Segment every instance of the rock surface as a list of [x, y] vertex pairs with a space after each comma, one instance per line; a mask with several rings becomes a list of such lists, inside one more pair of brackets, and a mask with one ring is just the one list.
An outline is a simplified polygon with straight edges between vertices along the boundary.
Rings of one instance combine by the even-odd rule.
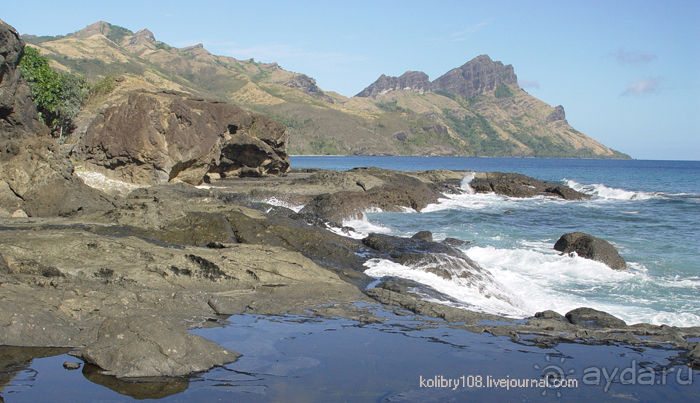
[[48, 128], [41, 123], [36, 109], [30, 97], [29, 87], [20, 74], [18, 66], [22, 56], [24, 44], [12, 27], [0, 21], [0, 97], [0, 207], [10, 212], [20, 209], [30, 216], [44, 216], [71, 215], [88, 210], [101, 209], [111, 206], [109, 197], [84, 185], [81, 180], [73, 176], [73, 167], [66, 155], [61, 153], [56, 141], [48, 136]]
[[481, 55], [459, 67], [451, 70], [430, 83], [428, 75], [422, 72], [409, 71], [398, 77], [381, 76], [372, 84], [356, 95], [358, 97], [370, 97], [375, 98], [391, 91], [409, 90], [413, 92], [424, 93], [441, 91], [466, 98], [471, 98], [482, 93], [495, 90], [499, 84], [507, 84], [518, 88], [517, 78], [512, 65], [505, 66], [500, 62], [491, 60], [488, 55]]
[[557, 197], [568, 200], [582, 200], [590, 198], [590, 196], [572, 189], [565, 185], [541, 181], [521, 174], [494, 172], [477, 172], [469, 184], [472, 189], [478, 193], [488, 193], [492, 192], [511, 197], [530, 197], [544, 195]]
[[124, 103], [110, 107], [95, 118], [73, 151], [75, 157], [85, 162], [87, 168], [103, 173], [109, 178], [140, 185], [154, 185], [176, 180], [196, 185], [201, 184], [207, 172], [225, 176], [255, 176], [276, 175], [284, 173], [289, 169], [289, 158], [285, 150], [289, 132], [284, 126], [264, 116], [250, 113], [230, 104], [202, 100], [171, 92], [150, 93], [146, 92], [133, 92]]
[[18, 67], [23, 55], [24, 44], [16, 30], [0, 19], [0, 131], [3, 140], [10, 138], [16, 138], [28, 133], [35, 133], [45, 136], [49, 134], [48, 128], [41, 123], [35, 106], [31, 98], [30, 89], [25, 80], [21, 77], [21, 73]]
[[603, 263], [615, 270], [626, 270], [627, 266], [625, 261], [619, 254], [616, 248], [611, 244], [604, 240], [585, 233], [577, 232], [564, 234], [555, 244], [554, 249], [563, 253], [569, 253], [576, 252], [577, 255], [584, 258], [598, 261]]
[[76, 353], [83, 360], [104, 369], [103, 374], [123, 378], [135, 378], [173, 376], [182, 376], [204, 371], [235, 361], [241, 355], [233, 351], [225, 349], [217, 344], [200, 336], [188, 334], [185, 325], [147, 315], [146, 316], [109, 318], [102, 323], [98, 331], [97, 340], [86, 348]]
[[[420, 211], [430, 204], [436, 203], [446, 189], [452, 187], [449, 191], [454, 191], [462, 174], [431, 171], [420, 173], [397, 172], [378, 168], [356, 168], [344, 173], [320, 172], [304, 180], [298, 181], [294, 184], [303, 185], [312, 184], [330, 190], [343, 190], [316, 195], [303, 209], [302, 213], [311, 213], [328, 221], [339, 223], [349, 219], [360, 219], [363, 213], [375, 209], [386, 211], [404, 211], [408, 209]], [[445, 178], [430, 178], [430, 174], [439, 176], [445, 174]]]
[[390, 77], [383, 74], [375, 82], [355, 96], [362, 97], [376, 97], [391, 91], [406, 90], [421, 93], [432, 92], [432, 85], [427, 74], [421, 72], [409, 71], [398, 77]]
[[619, 328], [628, 326], [624, 321], [610, 314], [590, 308], [581, 307], [568, 312], [567, 312], [565, 316], [568, 321], [575, 325], [593, 328]]

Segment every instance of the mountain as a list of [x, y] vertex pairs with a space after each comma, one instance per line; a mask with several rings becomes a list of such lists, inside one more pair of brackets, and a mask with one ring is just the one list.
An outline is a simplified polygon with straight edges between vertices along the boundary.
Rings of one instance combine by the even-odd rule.
[[424, 72], [409, 71], [399, 77], [382, 76], [360, 93], [349, 98], [333, 92], [323, 90], [307, 75], [284, 70], [276, 63], [265, 63], [214, 55], [200, 44], [177, 49], [158, 40], [148, 28], [136, 32], [104, 22], [98, 22], [69, 35], [54, 37], [22, 37], [49, 59], [55, 69], [84, 75], [91, 82], [101, 82], [111, 89], [102, 97], [93, 98], [80, 115], [75, 136], [80, 136], [97, 112], [124, 99], [128, 93], [138, 89], [175, 91], [231, 103], [272, 117], [290, 128], [289, 154], [491, 156], [625, 158], [629, 156], [610, 149], [571, 127], [566, 120], [563, 106], [551, 107], [519, 88], [514, 68], [482, 55], [432, 81]]

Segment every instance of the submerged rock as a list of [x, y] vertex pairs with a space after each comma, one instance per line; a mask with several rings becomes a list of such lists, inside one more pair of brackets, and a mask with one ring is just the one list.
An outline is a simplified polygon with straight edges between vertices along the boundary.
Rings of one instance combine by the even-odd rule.
[[102, 373], [120, 378], [134, 378], [172, 376], [181, 376], [203, 371], [235, 361], [240, 356], [237, 352], [223, 348], [217, 344], [200, 336], [188, 334], [185, 326], [161, 317], [155, 318], [149, 315], [123, 318], [108, 318], [100, 327], [96, 342], [75, 354], [82, 359], [103, 369]]
[[606, 241], [588, 234], [579, 232], [565, 234], [555, 243], [554, 249], [563, 253], [569, 253], [576, 252], [578, 256], [589, 259], [601, 262], [615, 270], [626, 270], [627, 266], [624, 260], [613, 245]]

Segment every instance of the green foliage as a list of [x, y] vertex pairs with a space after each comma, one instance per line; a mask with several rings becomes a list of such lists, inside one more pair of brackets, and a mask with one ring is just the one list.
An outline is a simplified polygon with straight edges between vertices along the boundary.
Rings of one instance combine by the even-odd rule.
[[159, 49], [168, 51], [175, 48], [163, 42], [156, 42], [156, 46], [155, 44], [156, 49]]
[[116, 88], [115, 79], [117, 75], [115, 74], [106, 77], [99, 81], [91, 85], [89, 93], [90, 97], [94, 97], [108, 94], [112, 92]]
[[376, 103], [377, 107], [387, 112], [403, 112], [406, 110], [405, 109], [397, 105], [397, 101], [396, 100], [382, 103]]
[[25, 47], [24, 56], [20, 63], [20, 72], [29, 85], [32, 98], [37, 107], [41, 119], [59, 138], [64, 132], [69, 132], [74, 128], [72, 120], [78, 113], [83, 102], [87, 96], [89, 88], [84, 78], [73, 74], [59, 73], [50, 68], [48, 59], [40, 55], [37, 49]]
[[501, 83], [502, 84], [499, 84], [494, 92], [496, 98], [504, 98], [513, 96], [513, 93], [509, 86], [505, 84]]
[[440, 90], [434, 92], [439, 95], [444, 96], [458, 102], [458, 96], [454, 94], [453, 94]]
[[472, 116], [468, 115], [461, 119], [451, 114], [446, 109], [444, 112], [449, 121], [450, 126], [465, 140], [476, 156], [512, 156], [517, 146], [511, 141], [502, 139], [494, 128], [485, 117], [477, 113]]
[[116, 43], [119, 44], [125, 36], [135, 35], [132, 31], [123, 27], [110, 24], [108, 24], [109, 28], [109, 32], [107, 33], [106, 37]]
[[311, 140], [310, 145], [312, 150], [312, 154], [317, 155], [343, 155], [347, 154], [347, 150], [342, 146], [338, 140], [334, 139], [319, 139], [315, 140]]
[[26, 35], [22, 35], [22, 40], [29, 44], [38, 45], [45, 42], [57, 40], [63, 38], [63, 36], [62, 35], [52, 36], [42, 36]]
[[75, 74], [84, 75], [88, 81], [96, 81], [102, 79], [103, 77], [115, 74], [123, 74], [128, 73], [139, 76], [145, 72], [146, 68], [141, 64], [126, 62], [117, 62], [109, 63], [96, 59], [76, 59], [67, 58], [59, 60], [61, 64], [69, 68]]

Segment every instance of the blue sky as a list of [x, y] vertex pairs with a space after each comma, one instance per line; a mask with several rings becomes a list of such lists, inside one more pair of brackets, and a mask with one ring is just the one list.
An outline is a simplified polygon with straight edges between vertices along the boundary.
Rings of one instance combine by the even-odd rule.
[[570, 125], [608, 146], [640, 159], [673, 159], [700, 160], [700, 0], [677, 1], [409, 1], [197, 1], [23, 1], [2, 5], [0, 17], [20, 32], [41, 35], [69, 34], [101, 19], [133, 30], [149, 28], [158, 40], [180, 47], [202, 43], [211, 53], [265, 62], [277, 62], [285, 69], [310, 75], [322, 89], [352, 97], [384, 74], [398, 76], [408, 70], [423, 71], [433, 79], [479, 55], [488, 54], [491, 58], [513, 66], [523, 89], [552, 106], [563, 105]]

